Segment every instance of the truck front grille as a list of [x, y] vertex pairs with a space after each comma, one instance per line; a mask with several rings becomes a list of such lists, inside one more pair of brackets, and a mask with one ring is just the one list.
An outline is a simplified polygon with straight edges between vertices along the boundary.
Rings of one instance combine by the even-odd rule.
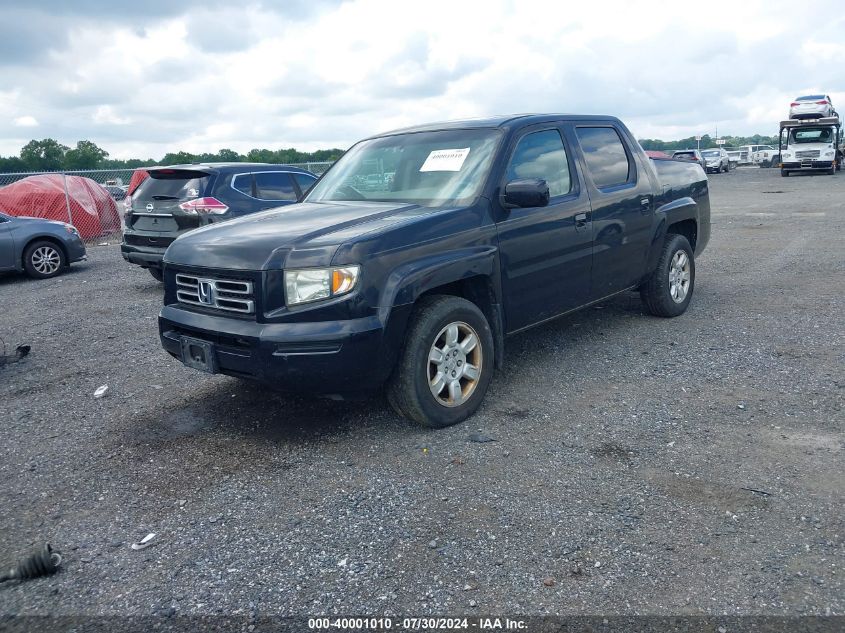
[[217, 279], [204, 277], [183, 273], [176, 273], [177, 300], [182, 303], [243, 314], [254, 314], [255, 307], [252, 281], [229, 279]]
[[804, 151], [796, 151], [796, 159], [820, 158], [820, 150], [806, 150]]

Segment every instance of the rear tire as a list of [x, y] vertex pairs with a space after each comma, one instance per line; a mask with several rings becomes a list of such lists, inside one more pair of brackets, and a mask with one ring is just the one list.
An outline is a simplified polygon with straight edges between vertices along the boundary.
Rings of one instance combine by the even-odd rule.
[[43, 240], [34, 242], [28, 245], [24, 253], [23, 260], [25, 270], [30, 277], [38, 279], [45, 279], [57, 276], [67, 267], [67, 260], [62, 248], [52, 242]]
[[694, 252], [685, 236], [668, 233], [666, 237], [656, 268], [641, 286], [641, 298], [648, 312], [656, 316], [665, 317], [674, 317], [684, 313], [689, 305], [694, 291], [695, 273]]
[[163, 273], [162, 269], [156, 268], [149, 268], [147, 269], [153, 278], [159, 282], [163, 282]]
[[485, 316], [476, 305], [462, 298], [439, 295], [424, 298], [418, 303], [405, 340], [405, 344], [394, 372], [386, 387], [388, 400], [397, 413], [430, 428], [441, 428], [461, 422], [473, 414], [479, 407], [492, 379], [494, 364], [494, 346], [492, 332]]

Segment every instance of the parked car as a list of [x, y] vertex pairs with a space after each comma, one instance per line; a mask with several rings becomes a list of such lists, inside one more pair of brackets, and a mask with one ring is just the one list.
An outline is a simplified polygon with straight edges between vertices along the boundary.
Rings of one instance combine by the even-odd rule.
[[[647, 312], [667, 318], [683, 314], [691, 300], [695, 281], [695, 257], [703, 251], [711, 235], [708, 179], [698, 164], [677, 160], [650, 160], [625, 126], [613, 116], [517, 115], [419, 126], [372, 137], [356, 144], [321, 177], [301, 204], [193, 231], [172, 243], [164, 256], [165, 296], [159, 319], [161, 345], [173, 356], [196, 370], [257, 380], [284, 390], [358, 396], [386, 385], [390, 403], [401, 414], [433, 428], [463, 421], [478, 408], [493, 376], [493, 368], [505, 362], [504, 337], [631, 289], [640, 291]], [[391, 188], [367, 193], [350, 184], [353, 176], [388, 168], [394, 173]]]
[[701, 150], [701, 154], [705, 161], [705, 171], [709, 173], [728, 172], [731, 167], [730, 160], [726, 151], [721, 148], [707, 149]]
[[16, 217], [0, 212], [0, 271], [14, 271], [25, 272], [30, 276], [37, 279], [44, 279], [60, 275], [71, 263], [86, 260], [86, 249], [77, 229], [71, 225], [66, 223], [38, 218]]
[[114, 185], [103, 185], [103, 187], [111, 196], [115, 201], [120, 201], [125, 199], [127, 194], [127, 188], [122, 186]]
[[751, 162], [765, 168], [775, 166], [779, 161], [779, 152], [775, 147], [768, 145], [756, 145], [752, 146], [753, 152], [751, 158]]
[[799, 97], [790, 104], [789, 119], [795, 119], [833, 117], [838, 117], [831, 100], [828, 95], [823, 95], [817, 94]]
[[700, 151], [693, 149], [689, 149], [687, 150], [677, 150], [672, 153], [672, 158], [697, 162], [701, 165], [703, 169], [706, 169], [706, 163]]
[[298, 201], [317, 178], [312, 172], [288, 166], [259, 163], [204, 163], [147, 168], [148, 176], [126, 200], [125, 227], [121, 249], [124, 260], [147, 269], [156, 280], [162, 280], [161, 260], [166, 248], [179, 236], [198, 227], [221, 222], [271, 208], [292, 204]]

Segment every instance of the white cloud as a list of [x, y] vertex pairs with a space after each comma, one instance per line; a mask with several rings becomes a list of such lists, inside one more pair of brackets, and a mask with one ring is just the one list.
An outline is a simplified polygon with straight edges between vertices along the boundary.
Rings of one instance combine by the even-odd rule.
[[131, 119], [127, 117], [122, 117], [117, 115], [113, 107], [109, 105], [99, 105], [96, 109], [92, 117], [93, 122], [97, 124], [116, 125], [127, 125], [131, 123]]
[[14, 125], [18, 127], [36, 127], [39, 125], [37, 119], [30, 115], [24, 115], [14, 119]]
[[[637, 136], [670, 139], [700, 133], [772, 134], [795, 95], [823, 91], [845, 108], [845, 73], [841, 21], [816, 19], [818, 15], [838, 15], [839, 1], [817, 1], [812, 12], [795, 12], [793, 2], [716, 0], [706, 4], [609, 0], [599, 3], [564, 3], [548, 0], [461, 2], [447, 0], [407, 3], [384, 0], [351, 0], [341, 3], [248, 3], [234, 11], [227, 3], [191, 4], [140, 15], [130, 20], [104, 20], [101, 12], [83, 3], [50, 27], [65, 29], [44, 54], [26, 56], [3, 69], [5, 93], [0, 93], [0, 114], [8, 114], [5, 128], [0, 117], [0, 154], [16, 153], [20, 147], [20, 127], [13, 113], [29, 112], [41, 133], [71, 145], [82, 139], [94, 140], [114, 157], [160, 156], [169, 151], [295, 147], [305, 150], [348, 145], [362, 137], [391, 128], [428, 121], [517, 112], [566, 112], [615, 114], [627, 122]], [[27, 24], [39, 9], [27, 9]]]

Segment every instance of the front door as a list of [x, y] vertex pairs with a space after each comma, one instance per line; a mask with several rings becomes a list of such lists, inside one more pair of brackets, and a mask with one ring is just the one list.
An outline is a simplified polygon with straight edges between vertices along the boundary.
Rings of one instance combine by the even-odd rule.
[[589, 199], [558, 127], [535, 127], [527, 130], [511, 143], [510, 159], [499, 190], [512, 180], [526, 178], [543, 178], [548, 184], [551, 192], [548, 207], [499, 209], [501, 220], [497, 223], [507, 332], [511, 332], [555, 316], [587, 302], [590, 294], [592, 232]]

